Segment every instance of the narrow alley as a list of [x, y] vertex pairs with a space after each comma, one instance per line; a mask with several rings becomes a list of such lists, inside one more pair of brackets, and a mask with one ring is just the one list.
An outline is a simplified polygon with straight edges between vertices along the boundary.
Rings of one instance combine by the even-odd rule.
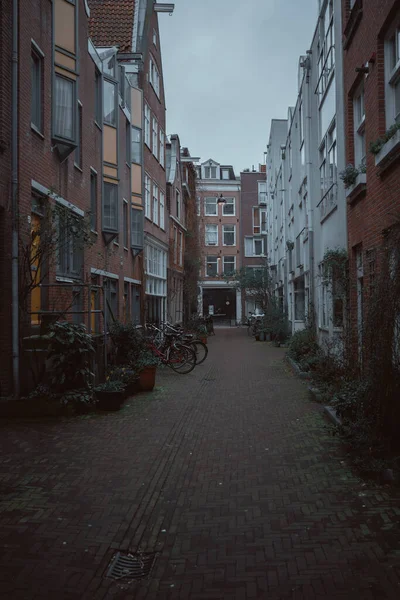
[[[160, 371], [155, 392], [129, 398], [122, 411], [54, 421], [0, 421], [0, 597], [10, 599], [193, 599], [308, 599], [396, 599], [400, 596], [399, 492], [361, 480], [351, 471], [338, 438], [331, 435], [320, 406], [310, 401], [306, 386], [291, 373], [283, 359], [285, 350], [247, 337], [245, 329], [221, 328], [209, 341], [209, 359], [190, 374], [182, 377], [171, 371]], [[138, 552], [156, 557], [149, 577], [140, 580], [107, 578], [109, 564], [116, 552]]]

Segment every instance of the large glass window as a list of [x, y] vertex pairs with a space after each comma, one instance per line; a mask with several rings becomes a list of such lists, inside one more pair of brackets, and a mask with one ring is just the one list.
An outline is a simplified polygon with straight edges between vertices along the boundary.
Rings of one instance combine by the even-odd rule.
[[131, 154], [132, 162], [139, 164], [143, 163], [142, 162], [142, 151], [141, 134], [141, 130], [135, 127], [132, 127], [131, 138], [132, 139]]
[[150, 219], [151, 217], [151, 181], [148, 175], [145, 175], [145, 216]]
[[258, 204], [265, 204], [266, 202], [266, 196], [267, 186], [266, 182], [258, 182]]
[[150, 64], [149, 62], [150, 71], [149, 76], [150, 74], [150, 82], [154, 90], [158, 97], [160, 96], [160, 76], [156, 65], [154, 61], [150, 57]]
[[116, 84], [112, 82], [105, 80], [104, 83], [104, 114], [103, 112], [104, 119], [104, 123], [112, 126], [116, 127]]
[[354, 142], [355, 150], [355, 161], [356, 167], [366, 163], [366, 150], [365, 127], [365, 116], [364, 93], [364, 88], [363, 86], [354, 97], [353, 105], [354, 109], [354, 134], [355, 138]]
[[118, 231], [118, 186], [110, 183], [104, 183], [103, 217], [103, 229], [105, 230]]
[[129, 225], [128, 218], [128, 203], [125, 199], [123, 202], [123, 245], [126, 249], [128, 246], [128, 229]]
[[104, 297], [106, 314], [107, 316], [107, 331], [110, 326], [118, 317], [118, 280], [113, 279], [109, 278], [103, 278]]
[[145, 135], [145, 142], [149, 148], [150, 146], [150, 110], [149, 106], [145, 103], [144, 115]]
[[395, 122], [400, 122], [400, 29], [398, 27], [386, 43], [386, 70], [385, 68], [386, 73], [385, 77], [386, 81], [386, 101], [387, 123], [388, 129]]
[[208, 246], [214, 246], [218, 245], [218, 226], [215, 224], [206, 224], [205, 229], [205, 244]]
[[236, 227], [233, 225], [223, 225], [223, 245], [226, 246], [234, 246], [236, 242], [235, 238], [236, 236]]
[[42, 130], [42, 63], [43, 59], [36, 50], [37, 49], [32, 48], [31, 55], [31, 123], [40, 133]]
[[157, 159], [158, 157], [158, 124], [157, 120], [153, 117], [152, 124], [152, 150], [153, 154]]
[[206, 166], [204, 169], [206, 179], [216, 179], [217, 175], [217, 167], [215, 166]]
[[75, 104], [74, 95], [74, 88], [75, 82], [56, 74], [55, 79], [55, 88], [54, 107], [55, 111], [54, 128], [54, 132], [55, 136], [71, 140], [75, 140], [74, 124], [75, 126], [74, 111]]
[[176, 216], [179, 221], [181, 218], [181, 196], [179, 190], [176, 190]]
[[153, 221], [157, 226], [159, 222], [158, 197], [158, 187], [153, 181]]
[[58, 212], [56, 221], [57, 237], [57, 274], [65, 277], [82, 278], [83, 256], [83, 242], [82, 237], [78, 233], [80, 225], [79, 218], [65, 209]]
[[77, 127], [78, 131], [77, 142], [77, 146], [74, 153], [74, 164], [82, 170], [82, 155], [83, 151], [82, 136], [82, 129], [83, 125], [82, 121], [83, 117], [82, 112], [82, 104], [78, 103], [77, 118]]
[[100, 72], [96, 67], [95, 72], [95, 121], [100, 125], [102, 121], [102, 77]]
[[217, 198], [213, 197], [206, 197], [205, 200], [205, 216], [216, 216], [218, 213], [217, 202]]
[[161, 229], [165, 229], [165, 194], [160, 189], [159, 196], [160, 216], [160, 227]]
[[97, 174], [91, 170], [90, 179], [90, 183], [91, 205], [91, 212], [90, 216], [91, 224], [91, 228], [93, 231], [97, 231]]
[[159, 160], [160, 164], [164, 167], [165, 165], [165, 136], [164, 132], [160, 129], [160, 137]]
[[131, 247], [142, 248], [143, 246], [143, 211], [132, 207], [131, 212]]

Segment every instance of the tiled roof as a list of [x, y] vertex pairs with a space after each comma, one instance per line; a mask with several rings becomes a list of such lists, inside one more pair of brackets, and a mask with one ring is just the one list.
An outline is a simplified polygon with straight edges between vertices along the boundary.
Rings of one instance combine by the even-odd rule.
[[132, 49], [132, 34], [134, 19], [135, 0], [89, 0], [90, 12], [89, 34], [93, 42], [97, 46], [119, 46], [120, 52], [130, 52]]

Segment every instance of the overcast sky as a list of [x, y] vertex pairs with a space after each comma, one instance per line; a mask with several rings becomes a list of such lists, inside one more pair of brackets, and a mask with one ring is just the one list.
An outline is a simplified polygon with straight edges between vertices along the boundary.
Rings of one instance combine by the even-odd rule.
[[211, 157], [222, 164], [233, 164], [237, 175], [242, 170], [262, 162], [272, 118], [287, 118], [287, 107], [296, 103], [298, 59], [310, 46], [317, 20], [317, 0], [176, 0], [173, 16], [161, 13], [159, 18], [167, 112], [167, 134], [178, 133], [182, 146], [188, 146], [192, 156], [200, 156], [203, 161]]

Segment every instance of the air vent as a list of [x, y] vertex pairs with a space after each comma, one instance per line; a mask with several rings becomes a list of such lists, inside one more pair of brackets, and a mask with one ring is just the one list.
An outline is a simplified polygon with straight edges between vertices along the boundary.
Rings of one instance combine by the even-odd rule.
[[130, 553], [126, 554], [119, 552], [117, 552], [111, 561], [105, 577], [116, 579], [126, 578], [135, 579], [141, 579], [149, 576], [156, 558], [156, 553], [140, 553], [140, 552], [132, 554]]

